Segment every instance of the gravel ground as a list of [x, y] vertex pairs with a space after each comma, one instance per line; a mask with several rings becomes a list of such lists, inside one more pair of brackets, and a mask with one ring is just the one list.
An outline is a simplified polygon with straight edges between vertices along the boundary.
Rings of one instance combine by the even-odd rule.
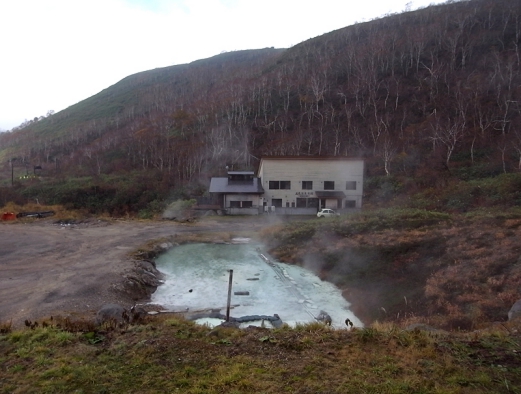
[[93, 315], [105, 303], [117, 303], [130, 306], [132, 298], [113, 289], [124, 280], [123, 274], [131, 267], [129, 253], [149, 241], [178, 233], [216, 231], [229, 231], [256, 230], [269, 222], [257, 219], [258, 227], [250, 221], [238, 218], [234, 220], [202, 220], [194, 224], [186, 224], [169, 221], [103, 221], [94, 219], [68, 224], [58, 223], [50, 218], [21, 222], [0, 222], [0, 324], [11, 321], [13, 326], [22, 325], [25, 319], [33, 320], [54, 315]]

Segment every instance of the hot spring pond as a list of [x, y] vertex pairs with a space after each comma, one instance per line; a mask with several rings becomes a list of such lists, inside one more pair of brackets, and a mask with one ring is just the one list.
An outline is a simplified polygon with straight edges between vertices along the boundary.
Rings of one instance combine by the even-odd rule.
[[[160, 305], [171, 311], [194, 313], [198, 311], [218, 310], [225, 316], [228, 295], [229, 271], [233, 270], [232, 291], [230, 317], [237, 318], [252, 315], [261, 315], [272, 316], [277, 313], [283, 322], [291, 326], [301, 323], [313, 322], [322, 309], [332, 317], [332, 326], [338, 328], [347, 328], [344, 322], [347, 317], [358, 327], [364, 326], [361, 322], [349, 309], [350, 304], [342, 297], [341, 292], [336, 286], [322, 280], [306, 269], [277, 262], [267, 261], [268, 256], [260, 251], [260, 244], [242, 242], [238, 244], [188, 244], [174, 247], [156, 259], [157, 269], [165, 275], [165, 283], [159, 287], [152, 296], [151, 303]], [[213, 326], [221, 323], [220, 319], [202, 318], [197, 322]], [[253, 321], [242, 324], [271, 326], [269, 321]]]

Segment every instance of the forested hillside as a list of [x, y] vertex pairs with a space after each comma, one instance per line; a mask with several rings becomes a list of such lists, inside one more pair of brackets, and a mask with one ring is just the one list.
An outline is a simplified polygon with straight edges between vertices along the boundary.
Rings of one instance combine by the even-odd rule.
[[28, 122], [11, 132], [0, 134], [0, 158], [7, 175], [9, 159], [16, 158], [16, 165], [30, 164], [42, 167], [41, 175], [94, 176], [135, 172], [154, 173], [156, 183], [162, 183], [168, 189], [199, 183], [204, 184], [227, 165], [253, 169], [262, 155], [309, 155], [360, 156], [366, 158], [368, 179], [381, 176], [416, 190], [425, 190], [447, 184], [446, 179], [471, 180], [518, 172], [521, 168], [521, 78], [520, 74], [521, 0], [471, 0], [447, 3], [351, 26], [306, 41], [287, 50], [270, 48], [226, 53], [193, 63], [148, 71], [130, 76], [94, 96], [55, 114]]

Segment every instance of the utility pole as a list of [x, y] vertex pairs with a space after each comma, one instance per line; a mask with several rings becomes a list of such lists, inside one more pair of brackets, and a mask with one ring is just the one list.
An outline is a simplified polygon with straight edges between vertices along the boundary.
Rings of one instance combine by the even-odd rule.
[[232, 286], [233, 274], [233, 270], [229, 270], [229, 279], [228, 294], [227, 305], [226, 318], [226, 322], [229, 322], [230, 312], [231, 296]]
[[14, 166], [13, 162], [14, 160], [15, 162], [16, 158], [11, 158], [9, 161], [11, 165], [11, 186], [15, 185], [14, 184]]

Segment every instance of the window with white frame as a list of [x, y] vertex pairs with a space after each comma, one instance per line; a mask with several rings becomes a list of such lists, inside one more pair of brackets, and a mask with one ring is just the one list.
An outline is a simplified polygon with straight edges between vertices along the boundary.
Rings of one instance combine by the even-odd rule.
[[346, 190], [356, 190], [356, 181], [346, 181]]
[[299, 208], [318, 208], [318, 204], [319, 200], [318, 198], [297, 198], [296, 201], [296, 207]]
[[302, 181], [302, 190], [313, 190], [313, 181]]
[[307, 198], [296, 198], [296, 204], [297, 208], [306, 208], [307, 206]]
[[269, 181], [269, 189], [272, 190], [276, 190], [280, 189], [280, 182], [278, 181]]
[[268, 186], [270, 190], [287, 190], [291, 189], [291, 182], [289, 181], [269, 181], [269, 182]]

